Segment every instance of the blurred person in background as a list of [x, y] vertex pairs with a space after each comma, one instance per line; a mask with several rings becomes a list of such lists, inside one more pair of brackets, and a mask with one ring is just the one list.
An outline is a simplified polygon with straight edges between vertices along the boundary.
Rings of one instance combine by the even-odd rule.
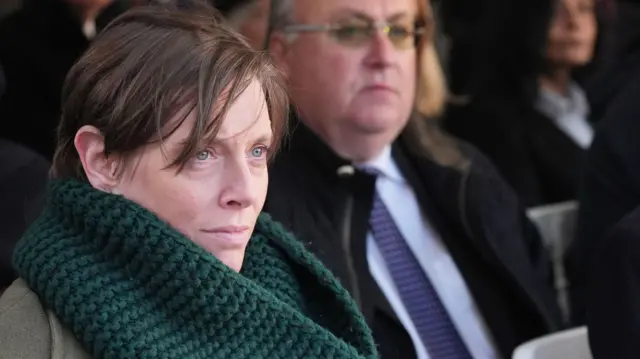
[[22, 4], [22, 0], [5, 0], [1, 2], [0, 3], [0, 19], [20, 8]]
[[232, 27], [246, 38], [249, 43], [253, 48], [261, 50], [265, 48], [268, 27], [270, 0], [211, 0], [215, 6], [227, 19]]
[[[14, 270], [11, 261], [11, 256], [14, 246], [32, 221], [36, 218], [41, 209], [49, 171], [49, 162], [33, 151], [15, 143], [0, 139], [0, 198], [3, 198], [0, 202], [0, 294], [17, 278], [17, 274]], [[5, 88], [4, 77], [1, 65], [0, 68], [0, 99]]]
[[13, 259], [20, 278], [0, 296], [0, 357], [37, 359], [54, 358], [82, 359], [168, 358], [175, 359], [218, 358], [257, 359], [285, 358], [306, 359], [376, 359], [376, 349], [370, 332], [354, 301], [331, 273], [289, 233], [267, 215], [261, 215], [269, 181], [268, 164], [286, 131], [288, 100], [281, 76], [265, 54], [252, 50], [213, 9], [192, 3], [187, 7], [155, 6], [132, 10], [115, 20], [71, 69], [63, 90], [63, 114], [53, 166], [54, 179], [49, 187], [45, 209], [16, 247]]
[[549, 259], [534, 227], [526, 219], [516, 195], [501, 179], [489, 162], [474, 148], [444, 135], [435, 121], [443, 106], [446, 90], [432, 39], [434, 23], [429, 3], [421, 0], [272, 0], [268, 51], [287, 75], [294, 109], [293, 134], [276, 158], [270, 172], [271, 180], [265, 210], [292, 230], [346, 284], [372, 327], [382, 358], [507, 358], [520, 343], [562, 327], [552, 282]]
[[3, 120], [0, 130], [0, 137], [22, 144], [34, 150], [49, 160], [53, 158], [55, 130], [59, 122], [61, 89], [66, 75], [73, 64], [87, 48], [90, 42], [109, 21], [129, 7], [127, 2], [118, 0], [25, 0], [21, 9], [0, 21], [0, 62], [4, 67], [7, 80], [6, 92], [0, 103], [0, 116]]
[[600, 241], [593, 244], [593, 252], [588, 257], [592, 261], [587, 264], [590, 274], [586, 288], [586, 297], [580, 301], [580, 308], [586, 307], [586, 313], [580, 312], [575, 314], [585, 315], [588, 331], [590, 348], [594, 359], [636, 359], [640, 357], [640, 293], [640, 207], [638, 207], [627, 215]]
[[[589, 104], [584, 91], [575, 79], [576, 72], [592, 64], [597, 43], [598, 19], [595, 0], [534, 1], [512, 4], [519, 9], [495, 8], [496, 2], [486, 2], [473, 5], [477, 15], [462, 31], [450, 24], [449, 29], [454, 35], [450, 70], [459, 93], [453, 95], [443, 120], [445, 129], [452, 134], [475, 145], [490, 158], [518, 194], [526, 208], [575, 199], [586, 153], [593, 138], [593, 127]], [[469, 2], [457, 1], [463, 5]]]
[[[599, 261], [600, 249], [607, 244], [601, 244], [607, 237], [618, 222], [640, 205], [640, 142], [637, 137], [640, 132], [640, 104], [638, 100], [640, 95], [640, 29], [638, 25], [640, 18], [640, 0], [624, 0], [617, 3], [617, 32], [622, 41], [617, 44], [618, 51], [613, 65], [597, 80], [590, 85], [590, 95], [599, 105], [599, 112], [603, 113], [594, 141], [588, 155], [580, 196], [580, 206], [577, 235], [566, 255], [566, 265], [570, 288], [573, 321], [576, 325], [585, 324], [588, 314], [585, 306], [590, 292], [592, 272], [600, 270], [593, 266], [593, 261]], [[601, 293], [612, 300], [612, 305], [623, 300], [638, 302], [640, 293], [635, 293], [635, 279], [624, 276], [617, 278], [617, 285], [628, 287], [630, 297], [613, 299], [608, 293]], [[638, 310], [629, 308], [630, 321]]]

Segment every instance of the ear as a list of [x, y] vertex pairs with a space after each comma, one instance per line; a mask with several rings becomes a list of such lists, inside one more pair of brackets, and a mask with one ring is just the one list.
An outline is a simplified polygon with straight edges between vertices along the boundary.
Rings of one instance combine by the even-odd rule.
[[74, 139], [74, 145], [77, 151], [87, 178], [93, 187], [110, 193], [118, 183], [116, 174], [117, 166], [117, 161], [113, 156], [109, 157], [105, 156], [104, 149], [104, 138], [100, 131], [95, 127], [91, 126], [84, 126], [78, 130]]
[[272, 32], [270, 35], [268, 45], [268, 51], [271, 57], [278, 68], [286, 74], [290, 73], [289, 72], [289, 67], [287, 59], [289, 52], [290, 48], [289, 43], [285, 37], [285, 35], [279, 32]]

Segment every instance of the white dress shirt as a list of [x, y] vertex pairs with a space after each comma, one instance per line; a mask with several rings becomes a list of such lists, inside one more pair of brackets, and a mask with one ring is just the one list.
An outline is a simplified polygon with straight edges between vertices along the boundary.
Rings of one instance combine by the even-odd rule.
[[[410, 186], [405, 180], [391, 156], [391, 149], [387, 147], [378, 158], [358, 167], [373, 169], [380, 173], [376, 182], [376, 189], [389, 211], [396, 225], [434, 287], [463, 341], [474, 358], [481, 359], [499, 358], [483, 319], [466, 285], [453, 260], [435, 230], [421, 213], [415, 194]], [[367, 258], [370, 272], [383, 292], [400, 321], [411, 337], [419, 359], [439, 359], [430, 357], [403, 303], [380, 251], [370, 232], [367, 238]]]
[[542, 87], [540, 88], [539, 95], [536, 104], [536, 108], [552, 120], [554, 124], [580, 147], [587, 150], [590, 146], [594, 136], [594, 129], [588, 121], [590, 109], [586, 95], [580, 86], [575, 83], [571, 83], [568, 87], [566, 97]]

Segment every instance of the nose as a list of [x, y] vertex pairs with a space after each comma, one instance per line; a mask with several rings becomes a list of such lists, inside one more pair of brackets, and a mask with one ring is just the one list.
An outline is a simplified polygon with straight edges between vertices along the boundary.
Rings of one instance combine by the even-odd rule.
[[394, 56], [396, 51], [389, 37], [382, 29], [378, 29], [372, 37], [368, 54], [365, 60], [367, 66], [373, 69], [383, 69], [392, 65]]
[[562, 8], [560, 10], [564, 20], [565, 26], [569, 28], [573, 28], [577, 27], [578, 23], [578, 19], [580, 12], [576, 5], [572, 6], [567, 4], [563, 4]]
[[254, 177], [249, 167], [249, 164], [244, 161], [233, 160], [229, 161], [228, 165], [224, 166], [221, 183], [222, 187], [219, 198], [219, 206], [226, 209], [243, 209], [252, 205], [256, 197], [256, 193]]

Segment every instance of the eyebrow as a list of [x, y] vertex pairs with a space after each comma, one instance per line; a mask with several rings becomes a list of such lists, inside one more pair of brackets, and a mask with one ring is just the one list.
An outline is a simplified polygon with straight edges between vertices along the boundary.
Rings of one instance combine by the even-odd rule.
[[[333, 12], [330, 17], [332, 19], [341, 19], [353, 17], [366, 21], [373, 21], [373, 18], [369, 15], [361, 11], [348, 8], [340, 8]], [[385, 20], [390, 22], [400, 20], [406, 18], [411, 18], [411, 14], [404, 12], [399, 12], [388, 16]], [[416, 13], [416, 17], [420, 16]]]
[[265, 133], [257, 138], [254, 142], [259, 143], [265, 143], [269, 145], [271, 145], [271, 143], [273, 140], [273, 134], [271, 133], [267, 134]]

